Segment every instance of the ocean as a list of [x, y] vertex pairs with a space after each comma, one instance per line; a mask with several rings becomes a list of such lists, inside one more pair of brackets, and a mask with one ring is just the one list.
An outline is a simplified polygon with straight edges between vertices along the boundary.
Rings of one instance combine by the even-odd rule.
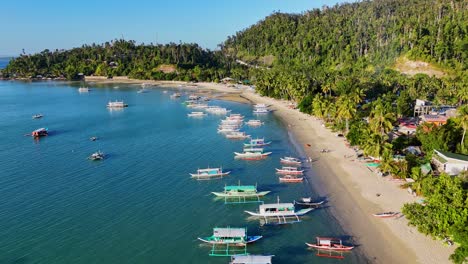
[[1, 69], [5, 68], [11, 59], [11, 57], [0, 57], [0, 69]]
[[[302, 222], [284, 226], [262, 226], [258, 220], [249, 218], [244, 210], [257, 211], [258, 204], [225, 205], [222, 201], [213, 199], [212, 191], [221, 191], [225, 185], [245, 184], [258, 186], [259, 190], [272, 191], [264, 199], [266, 203], [290, 202], [301, 197], [316, 196], [309, 185], [314, 179], [313, 168], [306, 164], [308, 182], [293, 184], [280, 184], [274, 169], [280, 167], [279, 158], [286, 155], [302, 156], [286, 127], [272, 114], [261, 116], [266, 125], [258, 128], [243, 127], [248, 134], [273, 141], [267, 150], [274, 152], [266, 161], [235, 161], [233, 151], [242, 151], [242, 141], [228, 140], [215, 131], [222, 117], [210, 115], [202, 119], [187, 118], [187, 113], [193, 110], [182, 104], [189, 94], [182, 90], [182, 98], [173, 100], [169, 97], [177, 88], [158, 88], [146, 93], [136, 93], [137, 85], [120, 84], [104, 85], [87, 85], [93, 90], [88, 93], [78, 93], [79, 83], [55, 82], [24, 82], [0, 81], [0, 168], [0, 238], [0, 263], [215, 263], [229, 263], [229, 257], [208, 257], [210, 247], [199, 242], [196, 237], [210, 236], [214, 227], [247, 227], [249, 235], [263, 235], [262, 239], [246, 248], [250, 254], [274, 254], [273, 263], [335, 263], [336, 259], [317, 257], [315, 251], [307, 249], [305, 242], [314, 242], [316, 236], [335, 236], [346, 237], [347, 233], [342, 229], [326, 207], [313, 211], [304, 217]], [[201, 181], [191, 179], [189, 173], [208, 166], [215, 167], [221, 166], [232, 174], [222, 179]], [[225, 107], [246, 116], [246, 120], [258, 117], [252, 115], [252, 105], [213, 99], [209, 104]], [[343, 254], [346, 263], [361, 263], [367, 261], [358, 251]], [[26, 135], [40, 126], [48, 128], [50, 135], [36, 140]], [[111, 100], [124, 100], [130, 106], [122, 110], [108, 110], [105, 105]], [[99, 150], [107, 154], [104, 161], [90, 161], [86, 157]], [[32, 119], [32, 114], [44, 114], [43, 119]], [[98, 141], [89, 141], [92, 136], [98, 136]]]

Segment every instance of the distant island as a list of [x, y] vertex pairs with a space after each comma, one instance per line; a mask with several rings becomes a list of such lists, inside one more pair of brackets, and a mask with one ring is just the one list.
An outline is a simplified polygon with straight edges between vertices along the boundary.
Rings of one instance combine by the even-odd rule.
[[323, 120], [326, 126], [346, 137], [350, 147], [358, 147], [379, 169], [380, 173], [402, 181], [402, 188], [407, 188], [412, 194], [421, 196], [421, 203], [406, 204], [402, 210], [410, 224], [417, 226], [421, 233], [458, 245], [451, 259], [454, 263], [466, 263], [468, 256], [468, 173], [463, 164], [468, 164], [468, 65], [468, 1], [376, 0], [342, 4], [297, 14], [274, 13], [256, 24], [231, 36], [214, 51], [205, 49], [195, 44], [138, 44], [134, 41], [120, 39], [102, 44], [91, 44], [69, 50], [48, 50], [35, 54], [23, 54], [11, 60], [6, 68], [0, 72], [3, 79], [41, 79], [46, 78], [76, 80], [84, 76], [126, 76], [137, 79], [218, 82], [227, 78], [233, 82], [254, 85], [259, 94], [270, 97], [295, 101], [302, 112], [313, 115]]

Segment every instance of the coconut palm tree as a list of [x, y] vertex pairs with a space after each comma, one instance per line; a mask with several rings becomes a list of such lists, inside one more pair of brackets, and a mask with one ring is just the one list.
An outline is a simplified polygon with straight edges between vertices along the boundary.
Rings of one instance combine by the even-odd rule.
[[395, 115], [391, 111], [390, 107], [386, 103], [386, 105], [383, 104], [380, 98], [374, 103], [374, 109], [371, 111], [369, 124], [371, 129], [374, 133], [386, 134], [393, 129], [393, 123], [395, 120]]
[[339, 120], [345, 119], [346, 123], [346, 135], [349, 131], [349, 120], [355, 116], [356, 110], [355, 106], [351, 98], [347, 96], [341, 96], [338, 98], [337, 105], [338, 105], [337, 110], [337, 116]]
[[460, 124], [463, 129], [463, 133], [460, 145], [463, 150], [465, 145], [464, 143], [467, 129], [468, 129], [468, 105], [465, 105], [461, 107], [458, 110], [460, 118]]

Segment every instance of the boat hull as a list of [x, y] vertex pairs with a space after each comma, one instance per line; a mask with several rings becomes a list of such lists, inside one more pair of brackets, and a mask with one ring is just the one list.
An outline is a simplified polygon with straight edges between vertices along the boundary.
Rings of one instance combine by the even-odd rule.
[[276, 213], [262, 213], [247, 211], [243, 211], [252, 216], [261, 217], [274, 217], [278, 216], [283, 217], [287, 217], [302, 216], [314, 210], [313, 208], [305, 208], [307, 209], [302, 209], [298, 211], [283, 211]]
[[211, 193], [218, 197], [222, 197], [239, 198], [243, 198], [258, 197], [267, 195], [271, 191], [263, 191], [261, 192], [254, 193], [248, 194], [232, 194], [221, 192], [213, 192]]
[[355, 247], [353, 246], [324, 246], [308, 243], [304, 243], [308, 246], [312, 248], [324, 250], [339, 251], [349, 251], [353, 249]]
[[304, 178], [303, 177], [293, 178], [283, 178], [281, 177], [279, 178], [280, 182], [296, 183], [302, 182]]
[[229, 172], [225, 172], [216, 174], [194, 174], [190, 173], [190, 174], [192, 178], [203, 179], [213, 178], [226, 176], [230, 174], [230, 170]]
[[264, 236], [247, 236], [247, 240], [245, 241], [239, 241], [234, 239], [216, 240], [212, 240], [212, 238], [210, 237], [200, 237], [197, 239], [205, 243], [212, 244], [218, 244], [218, 245], [222, 244], [226, 244], [243, 246], [243, 245], [255, 242], [261, 239]]

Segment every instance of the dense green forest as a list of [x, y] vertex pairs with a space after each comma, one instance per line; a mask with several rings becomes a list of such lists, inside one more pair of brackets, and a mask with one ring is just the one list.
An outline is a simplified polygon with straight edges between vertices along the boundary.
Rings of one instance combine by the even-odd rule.
[[[195, 44], [146, 45], [124, 40], [117, 40], [99, 45], [93, 44], [69, 50], [44, 51], [33, 55], [23, 54], [11, 61], [1, 74], [9, 78], [38, 76], [76, 78], [78, 74], [105, 76], [125, 76], [142, 79], [201, 81], [218, 81], [225, 77], [232, 77], [239, 81], [250, 80], [261, 95], [297, 101], [301, 111], [323, 119], [328, 128], [344, 133], [351, 146], [357, 146], [367, 155], [381, 159], [380, 172], [401, 179], [410, 178], [414, 181], [404, 185], [424, 197], [425, 202], [405, 205], [403, 213], [423, 233], [440, 239], [449, 238], [456, 242], [457, 248], [451, 259], [456, 263], [466, 262], [468, 257], [468, 172], [456, 177], [422, 172], [421, 166], [429, 162], [434, 149], [468, 155], [468, 65], [468, 2], [460, 0], [375, 0], [343, 4], [311, 10], [300, 14], [275, 13], [230, 37], [215, 51], [206, 50]], [[389, 136], [400, 118], [413, 115], [414, 102], [418, 98], [432, 101], [436, 105], [450, 105], [458, 108], [458, 114], [442, 126], [420, 125], [414, 135], [402, 135], [394, 140]], [[442, 72], [436, 76], [422, 73], [409, 75], [396, 64], [403, 59], [427, 63]], [[397, 160], [394, 156], [403, 154], [406, 146], [421, 146], [425, 154], [420, 156], [407, 154]]]

